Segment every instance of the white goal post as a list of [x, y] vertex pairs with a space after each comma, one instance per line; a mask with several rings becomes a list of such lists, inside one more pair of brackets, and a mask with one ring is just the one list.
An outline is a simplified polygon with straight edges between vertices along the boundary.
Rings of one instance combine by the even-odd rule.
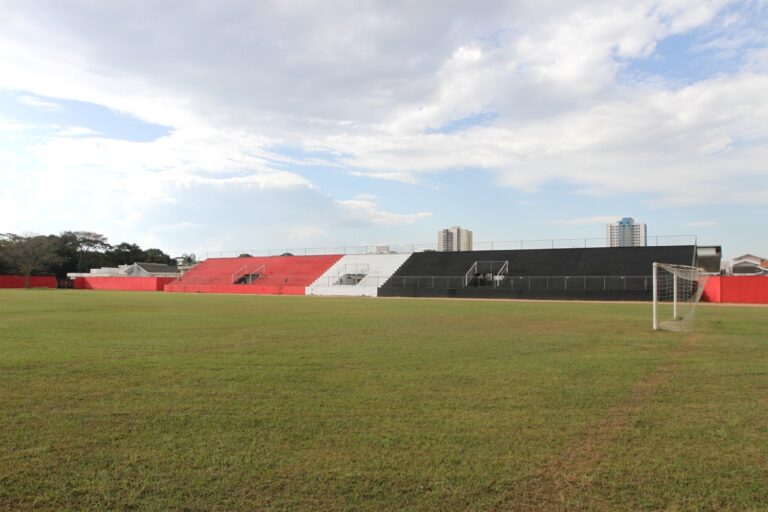
[[709, 275], [701, 269], [695, 267], [658, 263], [653, 263], [653, 329], [687, 332], [693, 332], [695, 325], [695, 315], [696, 307], [701, 298]]

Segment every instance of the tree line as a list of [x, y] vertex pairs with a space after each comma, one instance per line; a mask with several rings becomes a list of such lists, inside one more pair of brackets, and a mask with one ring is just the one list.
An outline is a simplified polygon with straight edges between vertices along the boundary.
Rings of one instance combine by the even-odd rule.
[[[5, 233], [0, 235], [0, 274], [24, 275], [27, 286], [31, 275], [54, 275], [60, 280], [65, 279], [68, 272], [88, 272], [91, 268], [107, 267], [144, 262], [174, 264], [175, 260], [158, 248], [143, 249], [136, 244], [123, 242], [116, 245], [109, 244], [105, 236], [97, 233], [85, 231], [66, 231], [56, 235], [38, 235]], [[188, 255], [183, 255], [184, 263], [191, 263], [195, 257]]]

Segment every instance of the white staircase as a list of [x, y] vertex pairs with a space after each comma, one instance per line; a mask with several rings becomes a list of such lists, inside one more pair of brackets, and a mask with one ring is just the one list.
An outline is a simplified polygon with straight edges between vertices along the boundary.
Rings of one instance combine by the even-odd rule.
[[[411, 254], [365, 254], [361, 255], [348, 255], [344, 256], [313, 283], [306, 288], [306, 295], [353, 296], [377, 296], [379, 287], [393, 275], [408, 258]], [[355, 282], [358, 284], [338, 284]]]

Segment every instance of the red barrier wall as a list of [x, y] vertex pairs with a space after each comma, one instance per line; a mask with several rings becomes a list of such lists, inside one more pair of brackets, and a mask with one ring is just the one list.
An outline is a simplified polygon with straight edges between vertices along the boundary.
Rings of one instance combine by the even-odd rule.
[[193, 293], [221, 293], [244, 294], [289, 295], [305, 295], [306, 286], [276, 285], [259, 285], [255, 284], [251, 285], [215, 284], [212, 285], [175, 283], [165, 291]]
[[81, 289], [104, 290], [129, 291], [163, 291], [167, 284], [174, 281], [174, 278], [164, 277], [119, 277], [97, 276], [95, 277], [77, 277], [74, 281], [74, 289]]
[[720, 276], [709, 278], [704, 290], [703, 299], [708, 302], [735, 303], [752, 304], [768, 304], [768, 276]]
[[[31, 276], [29, 286], [33, 288], [57, 288], [57, 281], [55, 276]], [[24, 288], [24, 276], [10, 275], [0, 275], [0, 288]]]
[[702, 294], [702, 302], [721, 303], [721, 281], [722, 277], [718, 276], [716, 277], [709, 277], [706, 282], [704, 290]]

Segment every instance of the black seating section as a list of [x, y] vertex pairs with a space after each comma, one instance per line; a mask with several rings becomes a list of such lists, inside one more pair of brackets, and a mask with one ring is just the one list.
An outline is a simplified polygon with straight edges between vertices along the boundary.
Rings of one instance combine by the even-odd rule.
[[[498, 251], [436, 252], [414, 253], [379, 290], [379, 296], [510, 298], [604, 300], [651, 300], [652, 280], [652, 262], [658, 262], [687, 265], [695, 264], [695, 246], [662, 246], [658, 247], [590, 248]], [[475, 261], [510, 261], [507, 277], [489, 286], [475, 279], [465, 282], [465, 275]]]

